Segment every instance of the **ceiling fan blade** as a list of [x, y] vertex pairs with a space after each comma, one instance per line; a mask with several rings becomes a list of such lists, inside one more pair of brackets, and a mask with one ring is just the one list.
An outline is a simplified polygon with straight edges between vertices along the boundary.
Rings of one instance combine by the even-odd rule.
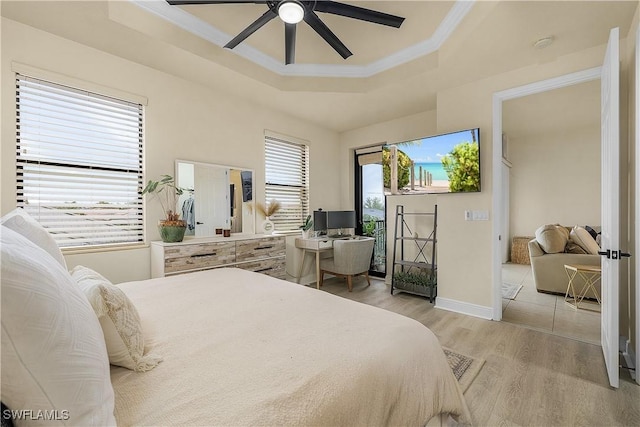
[[330, 1], [318, 1], [315, 5], [314, 10], [318, 12], [328, 13], [347, 17], [393, 27], [399, 28], [405, 19], [397, 16], [360, 7], [347, 4]]
[[332, 47], [345, 59], [352, 55], [352, 53], [338, 38], [319, 18], [313, 11], [308, 11], [304, 16], [304, 21], [309, 25]]
[[222, 1], [208, 0], [166, 0], [171, 5], [197, 5], [220, 4], [232, 4], [237, 3], [241, 4], [243, 3], [266, 4], [268, 1], [259, 1], [237, 0]]
[[277, 13], [270, 9], [266, 12], [259, 18], [251, 24], [235, 37], [224, 46], [226, 48], [233, 49], [240, 43], [260, 28], [273, 19], [278, 16]]
[[292, 64], [295, 62], [295, 54], [296, 32], [297, 24], [293, 24], [285, 23], [285, 65]]

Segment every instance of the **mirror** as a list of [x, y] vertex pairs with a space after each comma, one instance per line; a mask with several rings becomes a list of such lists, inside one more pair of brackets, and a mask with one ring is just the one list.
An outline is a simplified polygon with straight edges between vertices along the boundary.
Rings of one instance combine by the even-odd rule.
[[253, 170], [227, 166], [180, 160], [176, 160], [176, 184], [185, 190], [178, 200], [178, 210], [187, 224], [186, 236], [205, 237], [216, 235], [216, 229], [228, 229], [233, 233], [255, 234], [255, 216], [253, 206]]

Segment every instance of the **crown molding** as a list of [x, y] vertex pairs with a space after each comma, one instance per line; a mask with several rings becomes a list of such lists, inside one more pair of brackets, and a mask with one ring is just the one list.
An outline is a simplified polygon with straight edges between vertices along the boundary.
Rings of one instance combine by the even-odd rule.
[[[437, 51], [448, 38], [472, 8], [474, 1], [468, 0], [457, 0], [431, 37], [420, 42], [375, 61], [365, 65], [309, 64], [295, 64], [285, 65], [280, 61], [246, 44], [241, 44], [235, 47], [232, 52], [269, 70], [281, 76], [310, 77], [361, 78], [369, 77]], [[164, 19], [193, 34], [218, 46], [223, 47], [232, 37], [206, 22], [177, 7], [172, 6], [163, 0], [129, 0], [135, 5]]]

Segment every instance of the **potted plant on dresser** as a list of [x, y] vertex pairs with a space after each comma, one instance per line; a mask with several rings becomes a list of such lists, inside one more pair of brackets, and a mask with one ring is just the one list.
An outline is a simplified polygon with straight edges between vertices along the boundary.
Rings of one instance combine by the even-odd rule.
[[148, 194], [156, 197], [159, 201], [166, 216], [158, 222], [158, 228], [162, 241], [169, 243], [182, 241], [187, 227], [186, 221], [180, 219], [180, 213], [177, 212], [177, 205], [178, 197], [183, 194], [183, 189], [175, 185], [174, 177], [168, 175], [163, 175], [159, 181], [150, 180], [142, 191], [142, 195]]

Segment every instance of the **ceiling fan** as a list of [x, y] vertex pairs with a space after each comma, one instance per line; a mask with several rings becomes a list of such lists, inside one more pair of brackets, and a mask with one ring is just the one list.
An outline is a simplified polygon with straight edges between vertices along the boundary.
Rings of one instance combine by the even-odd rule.
[[242, 42], [252, 34], [274, 18], [279, 17], [285, 24], [285, 64], [293, 64], [295, 60], [295, 51], [296, 29], [297, 24], [303, 20], [317, 33], [338, 53], [345, 59], [353, 54], [330, 29], [321, 21], [316, 12], [327, 13], [398, 28], [402, 25], [404, 18], [373, 10], [333, 1], [302, 1], [298, 0], [250, 1], [235, 1], [231, 0], [225, 1], [203, 0], [166, 0], [171, 5], [198, 5], [244, 3], [265, 4], [269, 8], [266, 12], [226, 44], [225, 48], [232, 49]]

